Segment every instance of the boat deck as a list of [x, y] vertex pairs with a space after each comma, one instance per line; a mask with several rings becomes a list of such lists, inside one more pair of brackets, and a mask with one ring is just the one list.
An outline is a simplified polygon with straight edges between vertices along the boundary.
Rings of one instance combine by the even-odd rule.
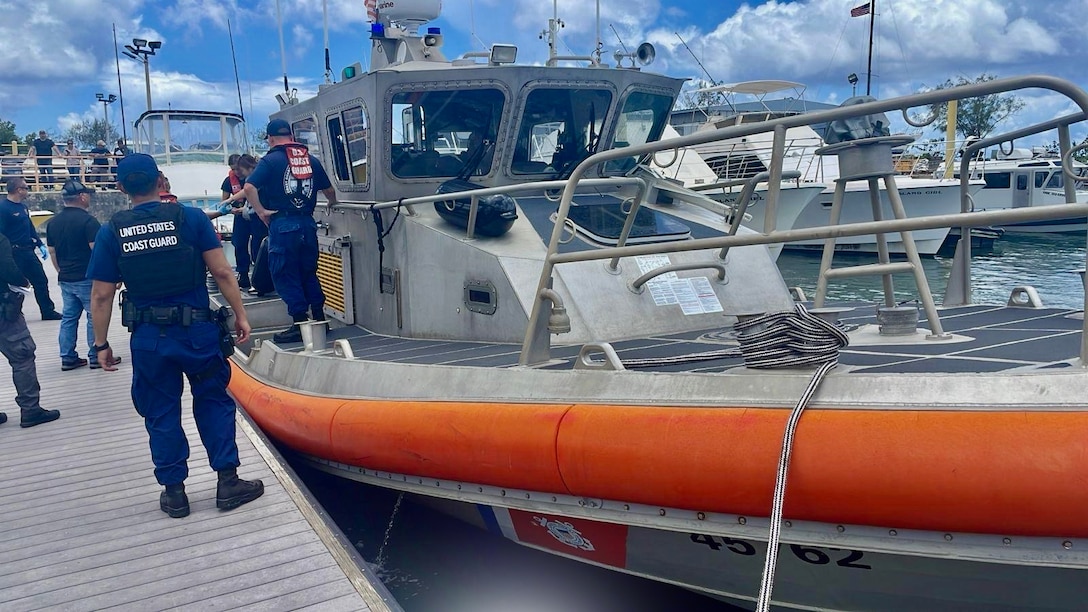
[[[185, 608], [207, 610], [400, 610], [398, 605], [299, 483], [258, 431], [240, 413], [238, 441], [244, 477], [263, 479], [266, 489], [263, 498], [228, 513], [214, 509], [216, 477], [210, 469], [191, 414], [191, 395], [183, 396], [183, 423], [193, 448], [187, 487], [193, 514], [183, 519], [170, 519], [157, 508], [160, 489], [153, 476], [146, 431], [130, 400], [131, 363], [117, 319], [110, 332], [124, 360], [118, 373], [84, 368], [61, 373], [57, 344], [57, 322], [39, 320], [33, 301], [28, 299], [31, 332], [35, 338], [43, 407], [61, 410], [61, 420], [21, 430], [9, 374], [0, 375], [0, 394], [10, 421], [0, 427], [0, 607], [6, 611], [47, 609], [84, 610], [110, 609], [151, 610]], [[46, 264], [56, 298], [55, 272]]]
[[[851, 335], [851, 345], [841, 350], [838, 363], [857, 373], [930, 373], [993, 372], [1019, 369], [1066, 367], [1079, 353], [1082, 321], [1078, 310], [1055, 308], [1031, 308], [979, 305], [940, 309], [942, 328], [955, 336], [950, 340], [927, 340], [922, 332], [905, 341], [902, 337], [879, 337], [875, 331], [875, 309], [872, 303], [835, 304], [852, 310], [840, 314], [839, 321], [849, 329], [860, 329]], [[327, 340], [347, 339], [356, 358], [414, 364], [436, 364], [499, 368], [517, 366], [521, 345], [513, 344], [403, 338], [375, 334], [357, 325], [330, 329]], [[742, 357], [732, 356], [680, 363], [674, 357], [739, 347], [731, 325], [720, 329], [622, 340], [610, 343], [622, 361], [650, 360], [656, 363], [638, 365], [641, 370], [667, 372], [719, 372], [744, 365]], [[561, 369], [573, 368], [582, 345], [552, 345], [551, 356], [560, 362], [547, 367]], [[920, 314], [919, 328], [928, 328], [923, 310]], [[282, 347], [301, 351], [300, 343]]]

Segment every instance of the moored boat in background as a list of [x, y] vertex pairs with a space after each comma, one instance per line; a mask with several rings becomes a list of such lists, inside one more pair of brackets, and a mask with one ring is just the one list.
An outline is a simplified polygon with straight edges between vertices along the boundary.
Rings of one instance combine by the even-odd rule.
[[[170, 181], [172, 192], [181, 204], [208, 210], [214, 209], [221, 200], [221, 185], [229, 169], [227, 162], [230, 155], [249, 153], [248, 138], [243, 117], [235, 113], [212, 111], [166, 110], [149, 110], [140, 115], [135, 124], [134, 152], [152, 155], [162, 172]], [[224, 215], [212, 221], [221, 236], [229, 237], [233, 226], [233, 215]]]

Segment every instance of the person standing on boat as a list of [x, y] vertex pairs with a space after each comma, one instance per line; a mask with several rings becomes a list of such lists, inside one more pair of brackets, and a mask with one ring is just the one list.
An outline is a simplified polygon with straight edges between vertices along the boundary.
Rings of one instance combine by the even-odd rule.
[[40, 130], [37, 138], [32, 141], [38, 172], [38, 179], [39, 187], [43, 187], [47, 189], [53, 189], [53, 156], [61, 157], [61, 153], [54, 141], [49, 138], [45, 130]]
[[[88, 365], [93, 369], [101, 367], [93, 350], [93, 329], [90, 297], [92, 283], [86, 276], [94, 241], [101, 224], [89, 213], [90, 195], [94, 190], [75, 178], [69, 178], [61, 188], [65, 206], [47, 225], [47, 241], [52, 263], [58, 274], [58, 280], [62, 295], [62, 317], [58, 337], [62, 371], [68, 371]], [[85, 311], [87, 315], [86, 328], [89, 360], [80, 357], [77, 350], [79, 320]]]
[[247, 200], [268, 227], [269, 268], [276, 292], [283, 299], [294, 322], [290, 328], [274, 335], [273, 340], [278, 343], [301, 342], [299, 323], [307, 321], [309, 312], [315, 321], [325, 320], [323, 309], [325, 299], [317, 275], [318, 250], [316, 224], [313, 215], [318, 190], [324, 194], [330, 207], [337, 204], [336, 193], [319, 159], [309, 154], [306, 146], [294, 141], [290, 125], [285, 120], [275, 119], [267, 123], [266, 132], [270, 149], [248, 178], [243, 189]]
[[[10, 241], [0, 233], [0, 282], [10, 286], [0, 289], [0, 351], [6, 358], [11, 367], [14, 386], [16, 390], [16, 403], [20, 408], [20, 425], [25, 428], [57, 420], [60, 416], [59, 410], [46, 410], [40, 407], [40, 386], [36, 373], [35, 357], [36, 346], [22, 314], [23, 293], [14, 291], [9, 287], [26, 287], [29, 283], [14, 260]], [[0, 423], [6, 423], [8, 416], [0, 411]]]
[[153, 158], [145, 154], [134, 154], [122, 159], [118, 167], [118, 188], [129, 197], [133, 208], [116, 213], [97, 233], [87, 276], [93, 280], [91, 296], [96, 351], [104, 371], [115, 371], [112, 349], [108, 341], [111, 309], [118, 282], [126, 284], [122, 320], [131, 330], [130, 347], [133, 369], [132, 396], [137, 412], [145, 419], [157, 481], [165, 487], [160, 496], [160, 510], [177, 519], [189, 515], [189, 503], [183, 484], [188, 475], [189, 444], [181, 423], [181, 397], [184, 379], [188, 379], [193, 399], [193, 414], [212, 469], [218, 473], [216, 506], [226, 511], [261, 497], [264, 489], [261, 480], [245, 481], [238, 477], [239, 456], [236, 442], [235, 403], [226, 391], [231, 371], [223, 350], [217, 314], [211, 310], [204, 272], [210, 270], [235, 316], [234, 330], [240, 343], [249, 340], [250, 327], [234, 276], [210, 221], [202, 210], [160, 201], [160, 172]]
[[245, 154], [239, 156], [231, 172], [224, 181], [222, 187], [225, 203], [230, 204], [237, 211], [234, 218], [231, 240], [235, 250], [236, 268], [240, 288], [251, 289], [249, 272], [252, 264], [256, 259], [261, 242], [267, 234], [267, 228], [262, 220], [258, 218], [251, 206], [247, 204], [243, 187], [245, 182], [257, 165], [257, 160], [251, 155]]
[[0, 233], [6, 236], [12, 245], [13, 257], [23, 275], [29, 279], [34, 288], [34, 295], [40, 309], [43, 320], [61, 320], [61, 314], [55, 311], [55, 304], [50, 298], [48, 281], [38, 254], [44, 259], [49, 255], [30, 218], [29, 211], [23, 201], [28, 192], [27, 182], [21, 177], [9, 177], [6, 181], [7, 196], [0, 203]]

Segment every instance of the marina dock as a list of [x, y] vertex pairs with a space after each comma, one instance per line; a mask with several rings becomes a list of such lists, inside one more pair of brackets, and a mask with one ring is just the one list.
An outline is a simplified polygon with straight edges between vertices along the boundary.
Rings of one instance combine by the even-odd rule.
[[[62, 373], [57, 342], [58, 321], [41, 321], [32, 298], [23, 307], [37, 347], [37, 367], [43, 407], [62, 411], [58, 421], [22, 430], [8, 364], [0, 365], [0, 409], [10, 417], [0, 432], [0, 610], [192, 609], [209, 610], [325, 610], [400, 611], [400, 607], [271, 447], [240, 411], [238, 418], [239, 475], [264, 480], [266, 493], [260, 499], [227, 513], [215, 509], [216, 474], [210, 469], [193, 420], [187, 385], [183, 400], [183, 422], [192, 447], [186, 486], [193, 513], [184, 519], [172, 519], [158, 509], [159, 486], [154, 479], [146, 430], [130, 401], [131, 365], [126, 335], [116, 310], [109, 337], [123, 360], [117, 373], [83, 368]], [[60, 298], [54, 269], [46, 262], [53, 298]], [[78, 351], [85, 357], [85, 327], [80, 325]]]

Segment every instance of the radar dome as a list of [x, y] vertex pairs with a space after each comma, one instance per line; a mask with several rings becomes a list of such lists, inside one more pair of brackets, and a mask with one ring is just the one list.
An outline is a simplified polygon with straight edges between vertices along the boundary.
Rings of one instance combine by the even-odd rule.
[[400, 24], [411, 29], [417, 28], [421, 25], [434, 20], [440, 16], [442, 4], [441, 0], [378, 0], [376, 8], [381, 19]]

